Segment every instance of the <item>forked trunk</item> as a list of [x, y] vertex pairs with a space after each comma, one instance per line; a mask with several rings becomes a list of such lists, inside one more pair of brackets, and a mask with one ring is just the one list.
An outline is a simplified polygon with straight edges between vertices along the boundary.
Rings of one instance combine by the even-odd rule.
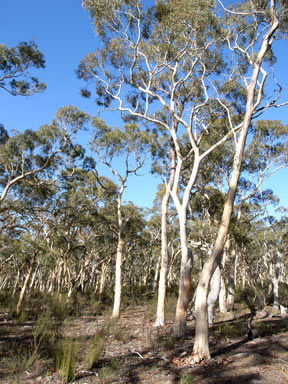
[[221, 224], [219, 228], [217, 237], [210, 257], [205, 264], [201, 275], [199, 281], [196, 293], [195, 308], [196, 321], [195, 340], [193, 354], [193, 359], [196, 363], [202, 360], [210, 359], [208, 336], [207, 303], [208, 290], [211, 278], [216, 268], [221, 262], [221, 256], [226, 240], [236, 192], [240, 175], [243, 155], [247, 136], [254, 110], [255, 92], [261, 64], [266, 53], [270, 46], [270, 40], [279, 25], [278, 19], [274, 19], [272, 24], [269, 30], [264, 37], [257, 59], [253, 65], [253, 70], [251, 80], [248, 89], [246, 108], [238, 142], [237, 142], [227, 196], [224, 205]]

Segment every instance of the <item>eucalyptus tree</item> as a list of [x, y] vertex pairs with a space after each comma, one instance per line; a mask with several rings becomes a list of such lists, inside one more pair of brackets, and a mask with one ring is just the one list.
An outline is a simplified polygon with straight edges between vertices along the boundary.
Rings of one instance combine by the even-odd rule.
[[[94, 129], [93, 137], [91, 143], [91, 148], [96, 152], [99, 159], [111, 172], [118, 182], [117, 201], [117, 219], [118, 223], [117, 234], [118, 239], [117, 244], [115, 274], [115, 280], [114, 301], [112, 318], [117, 318], [120, 316], [121, 294], [122, 285], [121, 282], [121, 268], [123, 255], [123, 251], [125, 244], [125, 231], [128, 223], [131, 219], [130, 215], [126, 216], [122, 206], [122, 202], [124, 190], [127, 185], [128, 176], [132, 174], [137, 175], [137, 171], [143, 167], [146, 157], [148, 138], [146, 131], [140, 131], [139, 127], [134, 123], [125, 124], [123, 129], [110, 127], [102, 120], [95, 117], [92, 121], [92, 125]], [[122, 171], [118, 164], [121, 162], [121, 157], [123, 158]]]
[[[171, 153], [166, 180], [167, 188], [178, 212], [182, 253], [179, 293], [174, 326], [174, 335], [179, 336], [184, 335], [186, 324], [186, 315], [191, 285], [192, 255], [188, 250], [187, 231], [187, 211], [191, 191], [195, 183], [200, 164], [212, 151], [236, 132], [231, 130], [227, 120], [222, 136], [207, 147], [204, 138], [217, 128], [217, 120], [226, 116], [227, 112], [223, 101], [217, 97], [217, 93], [211, 85], [218, 79], [217, 87], [223, 85], [223, 80], [219, 77], [223, 62], [221, 51], [223, 43], [220, 19], [216, 13], [212, 1], [195, 1], [192, 7], [188, 0], [157, 1], [155, 6], [147, 9], [139, 0], [124, 1], [120, 0], [114, 2], [91, 0], [86, 0], [81, 3], [89, 11], [100, 39], [102, 48], [88, 54], [81, 62], [78, 69], [78, 76], [90, 84], [94, 83], [98, 105], [108, 109], [121, 111], [126, 119], [143, 120], [157, 127], [158, 133], [166, 132], [169, 136]], [[181, 172], [188, 159], [192, 167], [186, 186], [179, 188]], [[81, 93], [85, 96], [89, 96], [91, 92], [88, 86]], [[227, 68], [227, 76], [233, 76]], [[231, 91], [226, 87], [228, 98]]]
[[[27, 130], [23, 133], [19, 133], [11, 137], [7, 136], [0, 147], [0, 164], [1, 184], [2, 190], [0, 198], [0, 213], [6, 210], [4, 203], [6, 197], [9, 191], [22, 183], [24, 188], [26, 184], [37, 184], [50, 183], [49, 178], [49, 170], [61, 163], [61, 155], [70, 149], [72, 144], [71, 137], [87, 123], [87, 115], [74, 107], [70, 106], [68, 107], [60, 108], [56, 114], [55, 118], [50, 125], [44, 125], [37, 131]], [[45, 178], [46, 175], [46, 180], [38, 180], [38, 176]]]
[[[165, 303], [167, 283], [168, 263], [169, 259], [168, 252], [169, 241], [168, 240], [168, 231], [169, 211], [169, 207], [170, 191], [173, 184], [175, 172], [175, 152], [172, 145], [170, 145], [171, 159], [171, 170], [168, 182], [165, 187], [164, 193], [162, 193], [161, 206], [161, 258], [159, 265], [160, 269], [159, 276], [158, 293], [158, 297], [156, 315], [155, 326], [164, 326], [165, 322]], [[162, 168], [161, 174], [164, 173]], [[156, 275], [155, 278], [156, 281]]]
[[[71, 138], [76, 132], [84, 126], [87, 120], [87, 115], [72, 107], [60, 108], [51, 124], [42, 126], [38, 131], [27, 130], [21, 134], [19, 133], [11, 137], [6, 134], [0, 145], [0, 184], [2, 189], [0, 199], [1, 225], [0, 232], [6, 231], [14, 227], [15, 231], [21, 230], [31, 235], [31, 240], [34, 244], [40, 233], [40, 229], [36, 229], [34, 237], [31, 227], [34, 221], [29, 212], [29, 208], [37, 209], [38, 204], [43, 203], [50, 192], [53, 194], [53, 185], [58, 177], [62, 165], [63, 155], [71, 152], [72, 146]], [[19, 313], [23, 298], [35, 265], [35, 259], [33, 251], [31, 257], [29, 271], [23, 285], [17, 310]], [[47, 211], [40, 220], [40, 228], [42, 229], [47, 215]], [[14, 221], [10, 220], [12, 215]], [[10, 221], [7, 225], [7, 219]]]
[[279, 220], [274, 218], [266, 212], [266, 216], [265, 218], [268, 225], [262, 227], [261, 229], [259, 242], [263, 248], [263, 256], [265, 265], [268, 273], [269, 279], [272, 284], [273, 290], [273, 308], [277, 310], [281, 309], [280, 308], [279, 287], [279, 281], [285, 281], [283, 270], [284, 270], [285, 255], [287, 250], [287, 231], [286, 227], [287, 221], [287, 217], [283, 217]]
[[[242, 175], [239, 181], [239, 186], [236, 196], [235, 217], [230, 228], [225, 255], [222, 260], [222, 269], [227, 260], [227, 251], [231, 251], [231, 260], [228, 260], [230, 269], [229, 273], [228, 292], [228, 303], [233, 310], [234, 300], [234, 276], [237, 269], [237, 263], [238, 259], [233, 239], [239, 235], [241, 222], [248, 224], [251, 220], [255, 220], [257, 216], [263, 215], [263, 208], [271, 199], [271, 194], [267, 191], [261, 192], [261, 187], [263, 182], [268, 179], [271, 175], [287, 165], [288, 135], [287, 126], [278, 121], [269, 121], [261, 120], [252, 126], [250, 131], [252, 136], [244, 155], [242, 169]], [[215, 152], [211, 155], [218, 170], [218, 175], [215, 184], [225, 191], [231, 171], [231, 160], [227, 162], [224, 155], [224, 150], [226, 147], [226, 152], [231, 152], [231, 143], [226, 143], [217, 158]], [[220, 280], [219, 267], [217, 267], [213, 276], [213, 288], [211, 283], [210, 292], [208, 298], [208, 315], [209, 323], [213, 318], [213, 313], [220, 287]], [[251, 204], [256, 207], [251, 210]], [[220, 175], [223, 175], [221, 180]]]
[[33, 69], [45, 68], [45, 61], [44, 56], [38, 48], [37, 44], [32, 41], [28, 42], [21, 42], [15, 47], [8, 48], [5, 44], [0, 44], [0, 88], [7, 92], [13, 96], [29, 96], [36, 93], [44, 91], [46, 87], [45, 83], [39, 82], [38, 78], [33, 75]]
[[[259, 206], [259, 211], [256, 215], [264, 214], [263, 208], [270, 202], [272, 195], [267, 191], [261, 191], [262, 185], [270, 176], [279, 170], [287, 166], [288, 154], [287, 127], [279, 121], [259, 120], [256, 124], [251, 127], [251, 132], [253, 136], [245, 152], [243, 164], [242, 168], [243, 172], [240, 181], [240, 187], [236, 196], [237, 202], [236, 210], [237, 216], [236, 225], [243, 220], [247, 222], [248, 218], [246, 213], [243, 218], [243, 208], [247, 201]], [[234, 302], [234, 272], [236, 269], [237, 256], [234, 250], [233, 255], [230, 265], [229, 283], [228, 292], [228, 302], [231, 308], [233, 308]]]
[[[50, 215], [43, 232], [43, 236], [45, 240], [49, 251], [47, 256], [52, 262], [52, 266], [48, 280], [49, 286], [49, 290], [58, 292], [67, 291], [69, 297], [75, 289], [85, 290], [88, 285], [93, 288], [92, 284], [95, 280], [97, 272], [102, 261], [102, 253], [105, 246], [105, 233], [109, 232], [109, 227], [100, 211], [102, 205], [112, 198], [115, 191], [112, 187], [113, 182], [101, 176], [101, 186], [98, 180], [90, 166], [86, 169], [82, 167], [74, 160], [62, 172], [58, 182], [58, 190], [53, 207], [50, 211]], [[106, 235], [106, 242], [114, 243], [108, 235]], [[103, 191], [102, 184], [109, 192]], [[87, 164], [87, 157], [83, 162]], [[89, 162], [91, 166], [91, 160]]]
[[235, 132], [236, 125], [229, 111], [229, 106], [225, 104], [229, 118], [229, 122], [234, 133], [235, 151], [232, 170], [229, 182], [229, 188], [224, 205], [222, 218], [217, 237], [210, 258], [204, 265], [197, 289], [195, 302], [196, 316], [196, 332], [193, 355], [193, 360], [198, 361], [210, 358], [208, 339], [207, 298], [210, 281], [216, 267], [221, 261], [221, 256], [226, 239], [242, 165], [243, 155], [248, 132], [252, 119], [268, 108], [277, 105], [280, 94], [272, 101], [268, 100], [265, 106], [264, 101], [264, 88], [268, 74], [266, 69], [269, 64], [273, 65], [272, 52], [273, 41], [277, 31], [283, 27], [287, 29], [287, 7], [284, 2], [271, 0], [262, 2], [255, 1], [245, 2], [229, 9], [223, 8], [226, 16], [223, 20], [227, 28], [226, 40], [228, 49], [237, 57], [236, 68], [245, 65], [245, 72], [240, 75], [238, 79], [246, 87], [244, 108], [239, 133]]

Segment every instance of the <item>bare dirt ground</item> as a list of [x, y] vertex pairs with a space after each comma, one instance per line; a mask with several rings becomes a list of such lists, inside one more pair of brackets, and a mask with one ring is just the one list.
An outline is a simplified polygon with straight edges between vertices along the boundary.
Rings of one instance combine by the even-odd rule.
[[[146, 307], [138, 306], [125, 310], [117, 324], [111, 324], [108, 316], [83, 316], [65, 321], [64, 335], [72, 337], [78, 344], [74, 383], [81, 384], [104, 383], [113, 383], [122, 384], [127, 383], [192, 384], [196, 383], [207, 384], [218, 383], [261, 384], [288, 383], [288, 318], [273, 315], [258, 315], [253, 322], [255, 338], [248, 340], [246, 330], [248, 312], [237, 313], [233, 318], [231, 314], [217, 319], [210, 331], [211, 360], [206, 364], [192, 365], [190, 357], [193, 348], [194, 332], [194, 321], [192, 317], [188, 319], [187, 335], [184, 340], [174, 341], [171, 335], [172, 321], [169, 321], [164, 331], [153, 327], [153, 316], [147, 316]], [[12, 320], [3, 309], [0, 314], [0, 383], [53, 383], [57, 384], [62, 382], [59, 374], [56, 370], [55, 363], [52, 358], [45, 358], [45, 351], [41, 351], [41, 357], [28, 369], [19, 370], [19, 361], [33, 344], [33, 322]], [[92, 339], [102, 329], [107, 329], [103, 349], [97, 361], [89, 371], [85, 366], [85, 357]]]

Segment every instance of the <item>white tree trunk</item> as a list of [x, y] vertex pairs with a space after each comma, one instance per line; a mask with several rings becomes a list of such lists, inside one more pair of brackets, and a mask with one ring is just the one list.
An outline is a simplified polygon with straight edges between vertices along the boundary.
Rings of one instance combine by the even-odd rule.
[[279, 276], [282, 262], [283, 256], [277, 247], [277, 259], [274, 267], [273, 282], [273, 307], [274, 309], [278, 309], [280, 308], [279, 297]]
[[192, 264], [193, 262], [191, 249], [188, 248], [187, 227], [187, 212], [191, 191], [196, 179], [199, 169], [201, 158], [199, 155], [199, 150], [195, 148], [193, 169], [190, 175], [189, 181], [186, 187], [183, 195], [182, 204], [181, 204], [177, 193], [180, 177], [180, 172], [183, 159], [178, 155], [178, 161], [175, 173], [174, 184], [171, 193], [172, 198], [177, 210], [179, 222], [180, 232], [181, 254], [181, 266], [180, 273], [179, 290], [175, 316], [173, 331], [174, 337], [180, 337], [184, 336], [186, 329], [186, 323], [187, 311], [190, 298], [191, 288], [191, 282]]
[[224, 314], [227, 313], [227, 308], [226, 295], [226, 291], [225, 280], [222, 271], [221, 272], [220, 290], [219, 297], [219, 309], [220, 313]]
[[100, 284], [99, 289], [99, 296], [101, 297], [103, 294], [105, 286], [106, 276], [107, 264], [104, 262], [103, 261], [101, 268]]
[[190, 298], [191, 288], [192, 259], [192, 251], [188, 247], [187, 237], [186, 218], [186, 213], [179, 217], [180, 226], [181, 250], [182, 254], [180, 275], [179, 290], [174, 323], [173, 330], [173, 335], [178, 338], [184, 336], [186, 329], [186, 325], [187, 311]]
[[122, 266], [122, 257], [124, 245], [124, 241], [123, 237], [122, 239], [120, 233], [119, 235], [117, 249], [116, 259], [115, 276], [115, 284], [114, 299], [114, 303], [112, 317], [114, 319], [118, 319], [120, 315], [121, 298], [122, 290], [122, 272], [121, 274]]
[[24, 296], [26, 292], [28, 285], [33, 269], [32, 264], [29, 268], [28, 272], [25, 279], [24, 283], [21, 290], [19, 298], [16, 309], [16, 314], [20, 316], [22, 304], [23, 302]]
[[160, 256], [157, 261], [156, 265], [154, 278], [153, 285], [153, 291], [156, 291], [157, 289], [159, 278], [160, 271], [161, 255]]
[[16, 292], [20, 277], [20, 271], [18, 270], [14, 285], [12, 295], [13, 298]]
[[[208, 290], [210, 281], [215, 269], [221, 262], [221, 254], [225, 244], [231, 217], [235, 197], [241, 170], [243, 155], [249, 127], [253, 116], [255, 105], [255, 99], [257, 82], [262, 62], [267, 51], [270, 47], [270, 39], [278, 28], [279, 22], [275, 15], [275, 9], [273, 9], [273, 22], [263, 38], [261, 48], [253, 65], [253, 69], [251, 79], [248, 88], [246, 107], [239, 138], [236, 144], [235, 154], [233, 160], [233, 165], [229, 183], [229, 187], [224, 206], [221, 223], [213, 249], [210, 257], [204, 266], [199, 281], [196, 293], [195, 308], [196, 321], [195, 340], [193, 352], [193, 359], [198, 362], [204, 359], [210, 359], [209, 343], [208, 336], [207, 303]], [[262, 94], [259, 92], [256, 104], [260, 103]], [[276, 4], [271, 0], [271, 7]], [[264, 75], [264, 82], [266, 77]]]
[[161, 266], [159, 283], [158, 294], [157, 310], [156, 315], [155, 326], [164, 326], [165, 322], [165, 303], [167, 283], [167, 276], [169, 259], [168, 254], [167, 224], [168, 220], [168, 211], [170, 194], [170, 190], [172, 186], [174, 181], [175, 171], [175, 152], [172, 145], [170, 146], [171, 158], [171, 171], [168, 186], [167, 184], [165, 194], [163, 197], [161, 207]]
[[126, 222], [123, 221], [122, 214], [122, 197], [124, 190], [125, 182], [123, 179], [121, 185], [117, 199], [117, 205], [118, 227], [118, 239], [116, 256], [115, 277], [114, 301], [112, 316], [112, 319], [118, 319], [120, 316], [121, 299], [122, 289], [122, 258], [125, 240], [124, 242], [124, 234], [125, 230]]
[[217, 266], [211, 279], [210, 284], [210, 291], [207, 300], [208, 319], [208, 323], [211, 324], [213, 323], [215, 314], [215, 309], [220, 290], [221, 274], [220, 268], [221, 267]]
[[[210, 282], [210, 290], [207, 301], [208, 319], [209, 324], [213, 324], [215, 313], [215, 309], [217, 302], [218, 296], [219, 298], [219, 308], [221, 304], [220, 312], [226, 313], [226, 303], [225, 301], [226, 297], [226, 293], [224, 277], [224, 270], [230, 247], [230, 241], [228, 237], [225, 245], [223, 253], [222, 261], [221, 265], [218, 265], [215, 270]], [[221, 292], [221, 299], [220, 297]]]
[[234, 248], [231, 252], [231, 258], [229, 268], [228, 287], [228, 294], [227, 299], [230, 311], [234, 309], [235, 297], [235, 272], [236, 256], [236, 252]]

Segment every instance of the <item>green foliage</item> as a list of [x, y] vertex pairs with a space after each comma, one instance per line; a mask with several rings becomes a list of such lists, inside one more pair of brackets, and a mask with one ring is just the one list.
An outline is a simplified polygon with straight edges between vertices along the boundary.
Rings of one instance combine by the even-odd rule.
[[0, 83], [0, 87], [14, 96], [20, 95], [25, 96], [29, 96], [35, 93], [45, 91], [46, 86], [43, 82], [39, 82], [38, 78], [37, 78], [30, 73], [30, 70], [34, 68], [45, 68], [45, 62], [44, 57], [38, 48], [37, 44], [31, 41], [29, 42], [21, 42], [15, 47], [9, 48], [4, 44], [0, 44], [0, 75], [1, 79]]
[[71, 339], [65, 339], [60, 342], [57, 349], [56, 356], [56, 366], [59, 371], [60, 369], [60, 373], [62, 380], [63, 384], [67, 384], [74, 380], [75, 376], [75, 366], [76, 352], [77, 350], [75, 342]]

